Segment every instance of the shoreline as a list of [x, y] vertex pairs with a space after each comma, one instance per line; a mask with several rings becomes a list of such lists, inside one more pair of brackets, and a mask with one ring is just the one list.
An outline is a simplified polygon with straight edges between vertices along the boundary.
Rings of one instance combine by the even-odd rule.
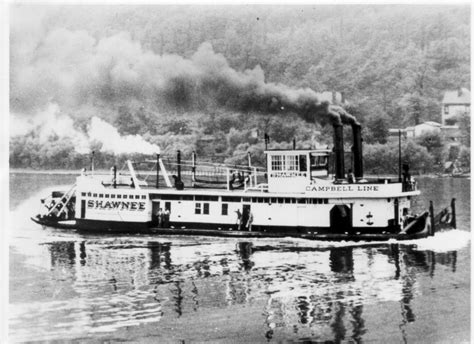
[[[56, 169], [44, 170], [40, 170], [20, 168], [9, 168], [9, 174], [13, 174], [17, 173], [22, 174], [49, 174], [54, 175], [52, 174], [65, 175], [80, 175], [81, 171], [76, 170]], [[448, 175], [439, 175], [432, 173], [425, 174], [413, 175], [414, 177], [443, 178], [470, 178], [470, 173], [465, 176], [456, 177]], [[377, 175], [367, 174], [366, 177], [373, 178], [397, 178], [397, 175]], [[105, 174], [110, 173], [110, 170], [94, 170], [98, 174]]]

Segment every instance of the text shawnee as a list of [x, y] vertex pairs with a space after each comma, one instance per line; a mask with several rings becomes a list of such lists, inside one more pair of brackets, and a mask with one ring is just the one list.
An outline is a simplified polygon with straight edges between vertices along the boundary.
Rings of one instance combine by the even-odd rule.
[[122, 201], [110, 201], [88, 200], [87, 205], [88, 208], [99, 209], [106, 209], [129, 210], [136, 210], [141, 211], [145, 210], [145, 202], [141, 202], [129, 201], [126, 202]]

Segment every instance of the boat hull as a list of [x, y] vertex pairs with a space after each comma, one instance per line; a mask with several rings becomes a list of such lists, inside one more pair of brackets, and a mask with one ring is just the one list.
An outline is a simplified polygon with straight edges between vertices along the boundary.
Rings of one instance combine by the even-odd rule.
[[160, 228], [151, 226], [151, 223], [129, 223], [109, 221], [77, 220], [73, 224], [69, 221], [56, 221], [46, 218], [32, 218], [33, 221], [41, 225], [63, 229], [72, 229], [84, 232], [101, 233], [142, 233], [160, 235], [211, 236], [222, 237], [257, 238], [277, 238], [290, 237], [326, 241], [376, 241], [417, 239], [427, 237], [431, 234], [428, 211], [415, 219], [402, 231], [396, 232], [388, 228], [373, 228], [368, 232], [358, 232], [350, 229], [336, 233], [329, 228], [283, 227], [274, 226], [270, 227], [259, 226], [248, 230], [238, 230], [237, 225], [202, 223], [170, 223], [170, 228]]

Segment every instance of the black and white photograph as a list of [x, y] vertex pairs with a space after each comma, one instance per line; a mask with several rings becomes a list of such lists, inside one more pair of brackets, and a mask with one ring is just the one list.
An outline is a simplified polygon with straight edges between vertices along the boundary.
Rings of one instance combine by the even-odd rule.
[[2, 287], [5, 291], [0, 343], [469, 343], [471, 339], [471, 3], [324, 3], [200, 3], [28, 2], [12, 1], [6, 4], [3, 86], [2, 198]]

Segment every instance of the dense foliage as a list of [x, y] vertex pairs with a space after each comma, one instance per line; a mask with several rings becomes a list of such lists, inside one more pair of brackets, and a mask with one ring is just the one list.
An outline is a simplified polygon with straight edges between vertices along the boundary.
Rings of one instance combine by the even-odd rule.
[[[388, 138], [388, 129], [413, 125], [429, 120], [441, 122], [441, 98], [445, 90], [470, 86], [470, 12], [467, 6], [352, 6], [211, 6], [140, 6], [95, 7], [67, 6], [54, 8], [45, 15], [42, 23], [45, 33], [61, 27], [81, 36], [84, 32], [98, 40], [124, 31], [145, 50], [158, 55], [175, 54], [189, 59], [203, 43], [209, 42], [215, 52], [224, 56], [230, 67], [240, 72], [260, 67], [267, 82], [282, 83], [295, 88], [308, 87], [316, 91], [339, 91], [348, 101], [347, 109], [363, 124], [365, 166], [371, 173], [396, 173], [398, 154], [396, 143]], [[255, 163], [263, 164], [264, 132], [270, 135], [269, 148], [292, 147], [294, 138], [298, 147], [312, 147], [316, 144], [332, 144], [332, 127], [305, 120], [295, 114], [261, 114], [253, 108], [244, 111], [206, 104], [205, 108], [197, 101], [186, 96], [193, 83], [177, 79], [172, 93], [162, 95], [167, 102], [151, 102], [138, 96], [131, 101], [123, 96], [128, 89], [113, 90], [113, 85], [106, 85], [81, 95], [81, 99], [92, 99], [79, 104], [66, 97], [54, 100], [69, 112], [78, 130], [84, 130], [91, 116], [99, 116], [113, 124], [122, 135], [141, 135], [144, 139], [161, 147], [163, 156], [173, 156], [178, 148], [187, 156], [194, 150], [202, 157], [234, 163], [243, 163], [250, 151]], [[89, 155], [74, 152], [75, 141], [68, 138], [51, 135], [44, 139], [39, 131], [31, 130], [25, 134], [13, 137], [10, 142], [10, 167], [43, 168], [79, 168], [89, 163]], [[425, 137], [403, 141], [405, 155], [414, 170], [421, 172], [439, 171], [451, 153], [465, 166], [469, 166], [469, 135], [470, 117], [459, 119], [466, 134], [465, 146], [454, 153], [446, 149], [441, 137]], [[11, 103], [14, 110], [20, 112], [30, 107], [21, 97], [23, 85], [13, 77]], [[127, 157], [99, 151], [96, 157], [98, 167], [107, 168], [112, 163], [120, 163]], [[11, 57], [14, 62], [23, 52], [18, 47], [22, 37], [13, 32]], [[52, 95], [36, 91], [45, 99]], [[101, 98], [91, 98], [90, 92], [99, 94]], [[12, 73], [15, 77], [16, 67], [13, 61]], [[351, 134], [348, 128], [345, 137], [350, 138]], [[350, 139], [346, 139], [348, 151]]]

